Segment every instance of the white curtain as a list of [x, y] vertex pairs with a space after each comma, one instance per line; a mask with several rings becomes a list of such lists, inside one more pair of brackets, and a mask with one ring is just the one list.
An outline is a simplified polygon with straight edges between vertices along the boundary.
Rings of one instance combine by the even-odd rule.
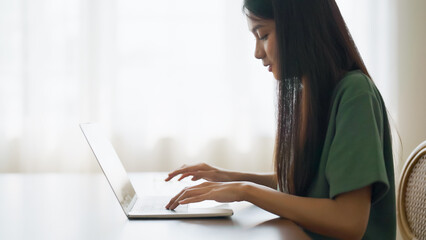
[[[275, 126], [275, 80], [254, 57], [254, 41], [241, 10], [242, 0], [217, 0], [213, 1], [191, 0], [165, 0], [161, 1], [113, 0], [70, 1], [60, 0], [0, 0], [0, 172], [79, 172], [100, 171], [78, 127], [79, 122], [99, 122], [107, 133], [128, 171], [168, 171], [185, 163], [206, 162], [226, 168], [253, 171], [272, 171], [272, 156]], [[342, 0], [338, 2], [367, 65], [387, 100], [393, 90], [386, 81], [390, 81], [392, 70], [391, 38], [392, 20], [391, 1], [350, 1]]]
[[396, 39], [398, 30], [398, 21], [396, 9], [397, 0], [336, 0], [353, 38], [373, 79], [381, 92], [391, 116], [396, 123], [397, 119], [397, 92], [397, 56], [398, 52]]

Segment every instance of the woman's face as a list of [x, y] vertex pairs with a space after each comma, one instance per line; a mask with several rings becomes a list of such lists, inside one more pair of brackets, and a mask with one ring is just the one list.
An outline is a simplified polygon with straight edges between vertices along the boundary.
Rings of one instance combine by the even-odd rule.
[[249, 29], [254, 35], [256, 39], [255, 54], [255, 58], [262, 60], [264, 66], [268, 67], [268, 70], [273, 73], [275, 79], [279, 80], [279, 70], [277, 57], [276, 46], [275, 23], [273, 19], [262, 19], [257, 17], [250, 13], [248, 13], [247, 18]]

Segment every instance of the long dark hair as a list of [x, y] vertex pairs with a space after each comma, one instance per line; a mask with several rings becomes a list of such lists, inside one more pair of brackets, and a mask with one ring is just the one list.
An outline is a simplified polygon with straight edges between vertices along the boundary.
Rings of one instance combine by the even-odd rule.
[[[274, 160], [278, 183], [281, 191], [302, 196], [306, 195], [319, 163], [325, 138], [329, 117], [332, 93], [337, 84], [348, 71], [359, 69], [365, 74], [370, 77], [367, 70], [347, 28], [336, 2], [332, 0], [244, 0], [243, 9], [250, 18], [248, 13], [262, 19], [273, 19], [275, 23], [278, 59], [280, 78], [278, 82], [278, 99], [277, 130], [275, 146]], [[306, 102], [302, 102], [302, 91], [304, 96]]]

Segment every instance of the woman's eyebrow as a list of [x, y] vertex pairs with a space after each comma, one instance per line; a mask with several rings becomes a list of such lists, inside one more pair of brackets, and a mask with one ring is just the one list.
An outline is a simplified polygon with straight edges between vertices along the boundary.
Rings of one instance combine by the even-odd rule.
[[256, 32], [259, 28], [264, 27], [264, 25], [260, 24], [259, 24], [255, 26], [251, 29], [252, 32]]

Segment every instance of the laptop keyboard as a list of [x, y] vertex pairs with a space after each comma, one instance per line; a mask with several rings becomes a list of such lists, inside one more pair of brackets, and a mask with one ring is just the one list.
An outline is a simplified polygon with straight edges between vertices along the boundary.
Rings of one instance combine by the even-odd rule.
[[[138, 193], [143, 193], [147, 195], [139, 195], [139, 198], [132, 210], [135, 211], [148, 212], [152, 212], [165, 211], [168, 213], [172, 213], [176, 211], [168, 210], [165, 207], [173, 197], [181, 191], [184, 187], [199, 184], [204, 180], [194, 181], [189, 180], [191, 179], [185, 179], [181, 181], [177, 181], [177, 179], [174, 179], [168, 182], [163, 181], [167, 176], [166, 174], [159, 176], [158, 174], [148, 179], [143, 189], [136, 189]], [[187, 211], [189, 205], [179, 205], [175, 210], [180, 212]]]
[[[156, 211], [154, 212], [163, 211], [170, 213], [172, 213], [175, 211], [167, 210], [165, 207], [169, 202], [172, 197], [167, 197], [159, 196], [161, 197], [156, 197], [152, 196], [154, 197], [143, 197], [139, 199], [138, 200], [133, 208], [133, 210], [144, 212], [151, 212]], [[174, 210], [184, 211], [188, 209], [188, 205], [180, 205]]]

